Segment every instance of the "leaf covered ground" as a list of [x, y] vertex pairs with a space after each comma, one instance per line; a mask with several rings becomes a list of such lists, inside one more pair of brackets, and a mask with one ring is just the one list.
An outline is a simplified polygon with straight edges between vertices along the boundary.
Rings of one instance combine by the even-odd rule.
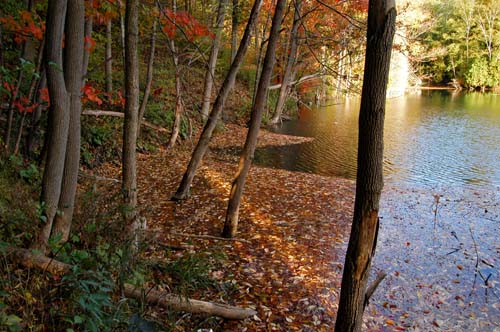
[[[197, 298], [254, 308], [259, 314], [244, 321], [219, 321], [218, 329], [222, 331], [331, 331], [335, 322], [343, 262], [349, 234], [354, 195], [354, 181], [263, 167], [253, 166], [248, 177], [241, 208], [238, 241], [226, 241], [190, 236], [194, 234], [219, 236], [222, 230], [232, 178], [235, 173], [239, 150], [244, 142], [246, 129], [235, 125], [229, 125], [216, 136], [192, 187], [190, 198], [180, 203], [170, 202], [189, 159], [190, 149], [171, 151], [161, 149], [156, 153], [139, 155], [139, 185], [140, 213], [146, 220], [149, 240], [154, 239], [148, 252], [150, 258], [163, 259], [157, 244], [179, 245], [188, 243], [194, 252], [224, 253], [224, 264], [211, 271], [212, 279], [233, 285], [230, 295], [198, 292]], [[500, 189], [471, 193], [442, 191], [430, 192], [422, 189], [390, 187], [384, 190], [381, 215], [381, 228], [373, 275], [380, 269], [389, 274], [379, 288], [366, 311], [365, 326], [369, 331], [455, 331], [459, 330], [490, 331], [499, 329], [500, 313], [500, 243], [497, 237], [500, 230]], [[300, 144], [309, 139], [273, 134], [262, 130], [258, 146]], [[119, 178], [119, 168], [107, 165], [96, 171], [99, 176]]]

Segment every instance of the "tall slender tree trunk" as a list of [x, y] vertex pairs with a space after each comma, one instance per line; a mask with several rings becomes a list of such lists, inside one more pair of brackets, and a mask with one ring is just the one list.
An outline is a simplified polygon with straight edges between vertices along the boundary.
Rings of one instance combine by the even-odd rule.
[[120, 23], [120, 37], [122, 48], [122, 57], [124, 65], [126, 62], [125, 58], [126, 54], [125, 47], [126, 49], [126, 35], [125, 18], [122, 13], [122, 7], [123, 5], [122, 0], [118, 0], [119, 21]]
[[137, 137], [140, 138], [141, 125], [145, 112], [151, 90], [152, 83], [153, 77], [153, 70], [156, 42], [157, 20], [154, 20], [153, 24], [151, 37], [150, 44], [150, 50], [148, 59], [148, 63], [146, 77], [146, 82], [143, 99], [142, 100], [139, 108], [138, 125], [138, 130]]
[[219, 92], [199, 140], [192, 155], [186, 171], [183, 176], [182, 180], [176, 192], [172, 198], [174, 200], [180, 200], [184, 199], [188, 196], [190, 187], [197, 170], [207, 150], [213, 131], [215, 128], [219, 117], [224, 107], [225, 102], [234, 84], [240, 66], [243, 61], [250, 42], [251, 35], [253, 28], [257, 21], [260, 9], [262, 5], [262, 0], [256, 0], [253, 5], [244, 34], [240, 43], [238, 50]]
[[139, 66], [137, 45], [138, 41], [138, 15], [139, 7], [138, 0], [126, 0], [125, 28], [126, 32], [125, 47], [125, 82], [124, 82], [126, 97], [124, 125], [123, 140], [122, 181], [122, 190], [124, 202], [124, 216], [127, 226], [131, 235], [135, 235], [137, 228], [136, 218], [137, 194], [136, 145], [137, 139], [139, 96], [139, 75], [138, 64]]
[[391, 52], [395, 28], [396, 9], [394, 0], [370, 0], [369, 5], [367, 39], [362, 97], [360, 106], [356, 194], [352, 227], [344, 267], [341, 290], [339, 308], [336, 322], [335, 331], [339, 332], [360, 331], [364, 309], [366, 304], [365, 295], [367, 282], [369, 275], [372, 258], [375, 252], [379, 225], [378, 215], [380, 198], [383, 186], [383, 132], [387, 86]]
[[290, 90], [290, 83], [292, 79], [293, 68], [295, 64], [298, 46], [298, 29], [300, 25], [301, 19], [301, 10], [302, 0], [294, 0], [295, 5], [294, 18], [292, 28], [290, 32], [290, 53], [288, 57], [285, 69], [283, 75], [282, 85], [281, 85], [278, 98], [276, 105], [275, 110], [273, 117], [270, 122], [271, 124], [275, 124], [279, 123], [281, 119], [281, 115], [285, 104], [285, 102]]
[[239, 0], [232, 0], [232, 20], [231, 41], [231, 61], [234, 61], [235, 55], [236, 57], [237, 50], [238, 44], [237, 46], [238, 36], [238, 29], [240, 21], [240, 15]]
[[106, 23], [106, 39], [105, 62], [105, 72], [106, 88], [106, 92], [108, 95], [112, 93], [113, 89], [112, 70], [112, 58], [113, 60], [112, 51], [112, 22], [110, 18]]
[[[34, 103], [34, 97], [38, 95], [34, 92], [36, 92], [36, 87], [40, 85], [40, 74], [43, 62], [43, 56], [45, 45], [45, 39], [43, 39], [39, 46], [37, 53], [36, 62], [36, 66], [35, 73], [38, 75], [33, 75], [28, 92], [27, 98], [30, 102]], [[17, 135], [14, 151], [14, 156], [19, 152], [20, 145], [24, 130], [24, 125], [27, 114], [27, 112], [23, 112]]]
[[216, 28], [215, 38], [214, 38], [210, 55], [208, 62], [208, 66], [207, 71], [205, 77], [203, 97], [201, 112], [203, 119], [208, 118], [211, 101], [212, 90], [214, 79], [217, 60], [222, 34], [222, 30], [224, 26], [224, 19], [228, 2], [228, 0], [221, 0], [218, 7], [216, 23]]
[[[89, 49], [91, 45], [86, 45], [87, 49], [86, 48], [83, 54], [82, 67], [82, 79], [84, 83], [87, 79], [87, 74], [90, 57], [91, 50]], [[85, 18], [84, 25], [84, 38], [90, 38], [92, 37], [93, 27], [93, 16], [91, 13], [89, 16]], [[90, 6], [94, 5], [93, 4], [93, 0], [89, 0]]]
[[61, 241], [64, 242], [68, 241], [73, 216], [79, 167], [80, 156], [81, 124], [80, 120], [81, 116], [81, 90], [83, 82], [84, 71], [86, 71], [85, 62], [88, 52], [84, 50], [85, 33], [89, 33], [85, 28], [85, 8], [83, 0], [69, 0], [68, 5], [66, 24], [66, 46], [64, 64], [65, 71], [64, 73], [67, 91], [69, 98], [69, 110], [70, 116], [63, 177], [61, 192], [58, 205], [58, 213], [55, 218], [52, 234], [57, 236], [61, 235]]
[[34, 245], [41, 250], [45, 250], [47, 246], [51, 233], [53, 223], [57, 210], [61, 189], [70, 117], [68, 110], [69, 104], [69, 98], [66, 89], [63, 72], [62, 73], [63, 64], [62, 53], [63, 27], [67, 5], [67, 0], [55, 0], [49, 2], [47, 12], [46, 35], [46, 66], [47, 84], [51, 101], [49, 120], [50, 133], [48, 133], [47, 149], [47, 153], [42, 183], [41, 201], [45, 206], [44, 212], [45, 224], [39, 236], [38, 241]]
[[30, 125], [28, 133], [26, 140], [26, 153], [31, 159], [33, 152], [40, 129], [40, 123], [42, 116], [42, 109], [43, 109], [40, 91], [45, 88], [46, 88], [47, 84], [46, 71], [42, 67], [40, 75], [41, 77], [38, 83], [36, 90], [36, 102], [38, 105], [35, 109], [33, 113], [30, 121]]
[[[181, 116], [183, 112], [182, 92], [182, 88], [181, 75], [179, 63], [179, 57], [177, 53], [177, 50], [174, 39], [170, 39], [170, 49], [172, 56], [174, 66], [175, 70], [175, 79], [176, 101], [174, 111], [174, 120], [171, 133], [167, 147], [169, 149], [174, 147], [178, 137], [180, 131], [181, 121]], [[177, 11], [177, 5], [176, 0], [173, 0], [173, 8], [174, 18]], [[175, 18], [174, 23], [175, 25]]]
[[228, 206], [224, 227], [222, 234], [225, 237], [232, 237], [236, 234], [238, 223], [240, 202], [247, 175], [251, 165], [255, 149], [263, 111], [266, 103], [268, 89], [275, 62], [275, 57], [279, 33], [286, 3], [286, 0], [278, 0], [276, 6], [269, 38], [266, 54], [264, 59], [262, 72], [257, 91], [255, 101], [252, 108], [250, 125], [243, 150], [240, 157], [238, 169], [232, 185]]

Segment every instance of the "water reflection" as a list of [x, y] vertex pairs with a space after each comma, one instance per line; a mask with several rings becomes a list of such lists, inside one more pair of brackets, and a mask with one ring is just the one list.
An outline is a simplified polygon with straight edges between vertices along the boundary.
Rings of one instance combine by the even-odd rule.
[[[428, 186], [462, 184], [478, 186], [487, 184], [500, 185], [500, 148], [500, 96], [492, 94], [463, 93], [453, 94], [447, 91], [425, 91], [421, 94], [388, 100], [384, 133], [385, 141], [384, 159], [386, 182], [424, 185]], [[311, 142], [293, 146], [261, 148], [256, 153], [256, 162], [264, 165], [325, 175], [339, 176], [354, 179], [356, 174], [357, 128], [359, 105], [358, 100], [350, 100], [345, 104], [333, 104], [319, 109], [302, 111], [299, 120], [287, 122], [277, 131], [286, 134], [311, 137], [316, 138]]]

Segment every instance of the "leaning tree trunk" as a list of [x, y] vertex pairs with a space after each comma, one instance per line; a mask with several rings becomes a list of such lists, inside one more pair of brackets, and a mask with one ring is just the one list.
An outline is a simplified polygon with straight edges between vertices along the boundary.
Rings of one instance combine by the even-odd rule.
[[139, 7], [138, 0], [126, 0], [125, 22], [126, 37], [125, 42], [125, 90], [126, 96], [123, 138], [122, 175], [122, 191], [124, 202], [124, 219], [131, 235], [134, 235], [137, 229], [136, 221], [137, 193], [137, 179], [136, 150], [138, 119], [139, 95], [139, 66], [137, 45], [138, 41], [138, 15]]
[[45, 251], [51, 234], [53, 222], [56, 214], [61, 190], [70, 117], [68, 110], [69, 104], [69, 100], [65, 84], [64, 76], [62, 71], [63, 65], [62, 55], [63, 25], [68, 1], [62, 0], [49, 1], [47, 13], [46, 36], [46, 53], [45, 60], [47, 80], [47, 84], [51, 101], [49, 120], [48, 127], [51, 129], [48, 135], [46, 160], [42, 182], [42, 187], [41, 200], [44, 205], [44, 210], [45, 224], [40, 234], [37, 242], [33, 246]]
[[61, 237], [60, 241], [64, 242], [68, 241], [73, 216], [79, 166], [80, 156], [81, 124], [80, 120], [82, 107], [81, 102], [81, 91], [83, 80], [85, 62], [85, 57], [84, 53], [90, 53], [84, 50], [84, 35], [89, 31], [84, 31], [85, 21], [85, 8], [83, 0], [70, 0], [68, 4], [66, 23], [66, 44], [64, 70], [67, 91], [69, 95], [69, 100], [70, 106], [69, 110], [70, 116], [68, 139], [66, 149], [65, 161], [61, 192], [58, 207], [58, 212], [55, 218], [52, 234]]
[[106, 23], [106, 38], [105, 61], [105, 74], [106, 88], [106, 92], [109, 96], [111, 94], [113, 89], [112, 74], [112, 59], [113, 61], [112, 52], [112, 21], [110, 18]]
[[139, 110], [138, 121], [138, 129], [137, 137], [140, 137], [141, 126], [143, 117], [144, 116], [149, 97], [151, 90], [152, 83], [153, 77], [153, 71], [154, 59], [156, 44], [156, 40], [157, 20], [155, 19], [153, 23], [151, 38], [150, 43], [150, 50], [148, 59], [148, 63], [146, 77], [146, 83], [143, 98], [140, 104]]
[[232, 0], [232, 20], [231, 41], [231, 61], [234, 61], [237, 51], [238, 30], [240, 18], [239, 16], [240, 16], [239, 0]]
[[386, 95], [392, 43], [395, 31], [395, 24], [396, 12], [394, 0], [370, 0], [369, 5], [367, 39], [363, 85], [359, 121], [358, 156], [355, 206], [351, 233], [344, 266], [339, 307], [335, 328], [336, 332], [360, 331], [365, 303], [366, 286], [370, 270], [371, 261], [375, 251], [379, 222], [378, 218], [379, 204], [383, 183], [383, 131]]
[[246, 179], [253, 157], [255, 149], [263, 111], [265, 107], [267, 93], [275, 61], [275, 56], [280, 27], [284, 12], [286, 0], [278, 0], [275, 10], [267, 49], [263, 64], [263, 68], [251, 114], [250, 125], [245, 144], [242, 151], [236, 176], [232, 184], [226, 217], [222, 235], [225, 237], [233, 237], [236, 233], [238, 224], [239, 208], [242, 194]]
[[201, 112], [203, 119], [207, 118], [209, 114], [209, 110], [211, 102], [212, 89], [214, 80], [216, 66], [218, 54], [220, 48], [220, 44], [222, 32], [224, 25], [224, 19], [228, 0], [221, 0], [219, 3], [217, 15], [216, 30], [215, 38], [214, 38], [210, 55], [208, 62], [208, 66], [207, 71], [205, 77], [203, 97]]
[[190, 187], [197, 170], [208, 148], [209, 142], [217, 123], [218, 118], [224, 107], [225, 102], [233, 86], [240, 66], [243, 61], [249, 45], [252, 30], [257, 21], [258, 15], [262, 4], [262, 0], [258, 0], [254, 2], [247, 25], [236, 55], [227, 75], [220, 89], [206, 124], [205, 125], [199, 140], [192, 155], [186, 171], [183, 176], [182, 180], [176, 192], [172, 198], [174, 200], [180, 200], [184, 199], [188, 196]]
[[297, 36], [298, 38], [298, 29], [300, 25], [301, 19], [301, 10], [302, 0], [294, 0], [295, 4], [294, 19], [292, 27], [290, 34], [290, 52], [284, 72], [283, 77], [282, 84], [280, 88], [279, 94], [275, 109], [274, 115], [270, 122], [271, 124], [275, 124], [279, 123], [281, 119], [281, 115], [284, 107], [287, 96], [290, 90], [290, 83], [292, 79], [292, 71], [295, 61], [297, 53], [298, 43]]
[[[176, 100], [174, 112], [174, 120], [171, 133], [167, 146], [168, 150], [174, 147], [178, 137], [180, 131], [181, 121], [181, 116], [183, 112], [182, 91], [181, 75], [180, 71], [179, 60], [179, 55], [177, 54], [177, 50], [174, 39], [170, 39], [170, 50], [172, 57], [175, 70], [175, 82]], [[173, 0], [173, 8], [174, 18], [177, 10], [176, 0]], [[176, 24], [175, 19], [174, 19], [173, 23]]]

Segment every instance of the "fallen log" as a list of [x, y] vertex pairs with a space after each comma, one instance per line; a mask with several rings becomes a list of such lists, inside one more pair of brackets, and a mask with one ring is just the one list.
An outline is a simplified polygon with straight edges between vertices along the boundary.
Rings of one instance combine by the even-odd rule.
[[[110, 116], [124, 118], [124, 113], [122, 112], [111, 111], [97, 110], [83, 110], [82, 113], [83, 115], [104, 116]], [[142, 119], [141, 124], [147, 127], [155, 130], [161, 132], [168, 132], [170, 131], [164, 128], [153, 124], [147, 121], [143, 120]]]
[[202, 234], [193, 234], [185, 233], [171, 232], [168, 234], [176, 236], [187, 237], [205, 239], [223, 241], [233, 241], [238, 242], [251, 243], [250, 241], [245, 239], [239, 238], [227, 238], [214, 236]]
[[[144, 292], [142, 288], [134, 286], [130, 284], [124, 284], [124, 292], [126, 297], [144, 301], [151, 305], [157, 305], [172, 310], [211, 315], [233, 320], [238, 320], [247, 318], [258, 314], [255, 310], [243, 308], [222, 304], [191, 299], [163, 291], [151, 290]], [[56, 260], [30, 250], [19, 248], [9, 247], [6, 249], [8, 258], [17, 263], [29, 268], [35, 268], [43, 271], [47, 271], [55, 275], [63, 275], [68, 273], [73, 269], [71, 265]]]
[[124, 292], [127, 297], [137, 299], [145, 299], [146, 302], [152, 305], [157, 305], [177, 311], [183, 311], [193, 313], [199, 313], [222, 317], [227, 319], [238, 320], [247, 318], [257, 314], [257, 312], [251, 309], [240, 308], [228, 305], [190, 299], [160, 291], [152, 290], [145, 292], [141, 289], [129, 284], [124, 284]]

